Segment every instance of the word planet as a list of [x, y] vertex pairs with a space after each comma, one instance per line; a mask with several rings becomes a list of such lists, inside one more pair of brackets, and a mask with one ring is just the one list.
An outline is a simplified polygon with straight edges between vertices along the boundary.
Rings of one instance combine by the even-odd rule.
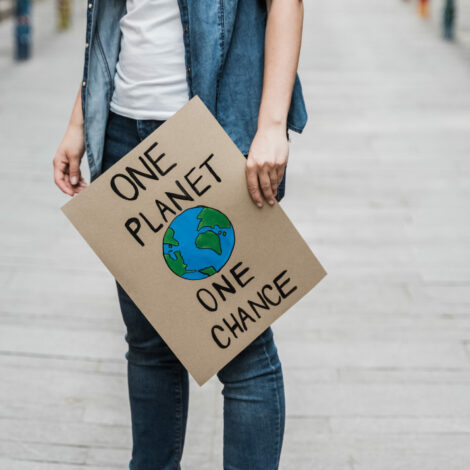
[[163, 240], [163, 255], [168, 266], [175, 274], [185, 279], [197, 280], [206, 278], [218, 272], [228, 261], [234, 248], [235, 240], [234, 230], [230, 221], [223, 213], [213, 208], [200, 206], [186, 209], [172, 221], [165, 233]]

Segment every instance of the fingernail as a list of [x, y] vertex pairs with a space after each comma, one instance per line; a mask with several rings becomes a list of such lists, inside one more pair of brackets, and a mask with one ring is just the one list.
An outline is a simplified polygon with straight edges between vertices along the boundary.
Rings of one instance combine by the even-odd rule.
[[257, 202], [256, 204], [260, 209], [262, 207], [262, 203], [261, 202]]
[[274, 205], [274, 201], [272, 198], [270, 201], [269, 199], [269, 204], [272, 205]]
[[76, 185], [78, 182], [78, 178], [77, 176], [73, 176], [72, 175], [71, 180], [72, 185]]

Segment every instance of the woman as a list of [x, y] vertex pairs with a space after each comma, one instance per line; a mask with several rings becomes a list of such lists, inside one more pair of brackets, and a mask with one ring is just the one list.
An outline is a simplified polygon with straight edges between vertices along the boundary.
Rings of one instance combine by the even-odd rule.
[[[193, 95], [198, 94], [247, 158], [246, 170], [247, 188], [255, 204], [261, 208], [264, 202], [271, 204], [283, 197], [288, 153], [288, 130], [303, 131], [307, 118], [297, 69], [302, 33], [303, 9], [302, 0], [89, 0], [83, 81], [75, 102], [67, 130], [54, 158], [54, 177], [58, 188], [72, 196], [87, 186], [80, 172], [80, 162], [86, 150], [92, 180], [110, 167], [173, 114]], [[156, 470], [179, 469], [183, 449], [188, 409], [188, 373], [122, 288], [118, 285], [118, 296], [126, 328], [128, 380], [133, 436], [131, 470]], [[270, 327], [216, 374], [224, 386], [224, 468], [232, 470], [273, 470], [278, 468], [284, 432], [285, 408], [282, 369]]]

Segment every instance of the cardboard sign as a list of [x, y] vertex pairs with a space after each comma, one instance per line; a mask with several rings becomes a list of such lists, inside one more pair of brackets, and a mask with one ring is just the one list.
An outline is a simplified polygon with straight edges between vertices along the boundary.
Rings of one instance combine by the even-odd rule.
[[200, 385], [204, 383], [247, 346], [281, 315], [315, 286], [327, 274], [278, 204], [258, 209], [249, 197], [245, 180], [245, 158], [199, 98], [195, 97], [172, 117], [62, 208], [64, 212], [178, 358]]

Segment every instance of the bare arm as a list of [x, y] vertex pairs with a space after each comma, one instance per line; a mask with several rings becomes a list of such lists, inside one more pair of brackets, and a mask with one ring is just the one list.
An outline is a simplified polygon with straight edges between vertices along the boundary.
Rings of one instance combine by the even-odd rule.
[[247, 161], [246, 173], [248, 190], [255, 204], [262, 208], [263, 198], [270, 204], [274, 204], [274, 197], [277, 193], [277, 189], [283, 177], [288, 158], [289, 150], [286, 133], [287, 118], [298, 65], [301, 43], [303, 19], [303, 5], [302, 0], [267, 0], [268, 16], [266, 28], [264, 76], [263, 88], [258, 121], [258, 129], [251, 145]]
[[57, 186], [65, 193], [71, 196], [81, 191], [86, 185], [80, 171], [80, 163], [84, 153], [85, 145], [81, 96], [81, 87], [77, 95], [66, 132], [53, 160], [54, 172], [54, 179]]

